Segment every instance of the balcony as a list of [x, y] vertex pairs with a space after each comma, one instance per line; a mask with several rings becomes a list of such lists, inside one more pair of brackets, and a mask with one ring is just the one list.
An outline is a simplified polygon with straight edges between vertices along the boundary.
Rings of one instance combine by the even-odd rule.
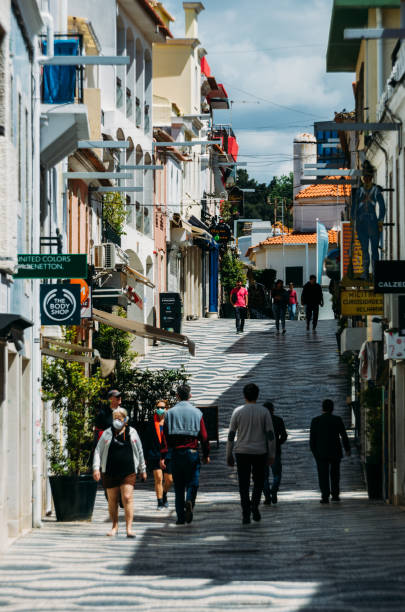
[[132, 119], [133, 115], [133, 101], [132, 94], [131, 90], [127, 88], [126, 91], [126, 116], [128, 119]]
[[[41, 95], [41, 102], [44, 104], [70, 104], [74, 103], [79, 104], [83, 104], [83, 66], [61, 66], [53, 65], [49, 66], [45, 65], [42, 72]], [[54, 55], [69, 55], [78, 56], [82, 55], [82, 35], [78, 34], [61, 34], [55, 35], [54, 46]], [[43, 38], [41, 44], [43, 54], [47, 54], [47, 40]]]
[[139, 98], [136, 98], [136, 102], [135, 117], [136, 127], [140, 128], [142, 124], [142, 111]]

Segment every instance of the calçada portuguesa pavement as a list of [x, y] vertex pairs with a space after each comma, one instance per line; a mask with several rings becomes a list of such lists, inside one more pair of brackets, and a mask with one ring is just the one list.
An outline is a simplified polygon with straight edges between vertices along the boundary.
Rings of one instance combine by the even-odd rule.
[[[43, 528], [20, 538], [0, 561], [0, 606], [7, 610], [166, 610], [190, 609], [194, 611], [227, 609], [309, 611], [405, 610], [405, 515], [402, 509], [367, 500], [357, 452], [342, 462], [342, 503], [320, 506], [315, 466], [308, 447], [308, 430], [311, 418], [319, 413], [322, 398], [333, 397], [337, 411], [350, 426], [343, 366], [339, 362], [336, 346], [334, 321], [320, 321], [317, 333], [307, 333], [303, 322], [287, 322], [287, 335], [276, 336], [272, 321], [251, 320], [247, 322], [245, 334], [236, 337], [233, 320], [207, 320], [185, 323], [183, 331], [197, 342], [197, 355], [193, 359], [180, 349], [161, 345], [152, 349], [141, 365], [152, 368], [185, 366], [192, 375], [193, 398], [197, 405], [219, 404], [220, 444], [212, 443], [212, 463], [202, 468], [199, 494], [193, 524], [175, 527], [173, 493], [169, 494], [170, 509], [157, 513], [152, 481], [135, 487], [135, 541], [126, 539], [123, 522], [118, 537], [112, 541], [105, 536], [109, 525], [103, 492], [98, 493], [93, 521], [89, 523], [58, 523], [52, 518], [45, 520]], [[283, 452], [283, 481], [278, 506], [262, 507], [262, 522], [242, 527], [235, 472], [225, 465], [225, 449], [227, 427], [232, 409], [241, 402], [241, 389], [248, 382], [258, 383], [263, 397], [274, 401], [277, 413], [285, 419], [289, 437]]]

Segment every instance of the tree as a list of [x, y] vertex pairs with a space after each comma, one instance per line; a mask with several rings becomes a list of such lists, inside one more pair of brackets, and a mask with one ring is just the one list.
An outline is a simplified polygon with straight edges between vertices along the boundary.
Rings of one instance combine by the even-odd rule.
[[237, 281], [241, 280], [244, 285], [246, 282], [246, 276], [243, 264], [231, 250], [228, 250], [222, 257], [221, 262], [220, 277], [223, 290], [226, 296], [230, 294], [229, 293], [235, 286]]
[[237, 186], [241, 188], [255, 189], [255, 193], [246, 193], [244, 196], [244, 211], [241, 212], [245, 218], [255, 218], [263, 220], [269, 220], [273, 225], [276, 220], [281, 222], [282, 214], [282, 208], [284, 205], [284, 224], [288, 227], [292, 227], [293, 182], [293, 173], [279, 177], [274, 177], [268, 185], [264, 183], [259, 183], [254, 179], [249, 178], [248, 172], [244, 169], [237, 170]]

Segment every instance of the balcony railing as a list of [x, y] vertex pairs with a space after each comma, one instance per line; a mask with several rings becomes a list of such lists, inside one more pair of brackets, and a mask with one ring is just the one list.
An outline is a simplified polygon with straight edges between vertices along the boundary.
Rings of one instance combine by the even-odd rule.
[[[45, 104], [54, 104], [83, 103], [83, 89], [84, 71], [83, 66], [71, 66], [45, 65], [42, 72], [41, 95], [41, 101]], [[81, 56], [83, 45], [82, 35], [78, 34], [55, 34], [54, 45], [54, 55], [64, 55]], [[44, 35], [41, 38], [41, 47], [42, 53], [46, 55], [47, 51], [47, 41]]]

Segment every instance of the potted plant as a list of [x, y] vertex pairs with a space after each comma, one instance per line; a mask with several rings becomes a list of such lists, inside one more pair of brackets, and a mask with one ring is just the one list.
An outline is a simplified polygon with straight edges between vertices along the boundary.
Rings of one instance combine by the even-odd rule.
[[[97, 483], [92, 479], [91, 460], [94, 439], [93, 424], [96, 407], [105, 384], [98, 372], [88, 378], [85, 374], [83, 364], [62, 359], [44, 358], [42, 386], [44, 401], [50, 401], [55, 418], [51, 432], [44, 433], [50, 472], [50, 483], [57, 521], [91, 520], [97, 489]], [[74, 333], [69, 331], [64, 335], [67, 342], [74, 340]]]
[[361, 393], [361, 402], [365, 409], [366, 419], [366, 456], [365, 466], [368, 495], [370, 499], [382, 499], [383, 495], [382, 486], [382, 403], [382, 395], [383, 389], [378, 386], [370, 386]]

